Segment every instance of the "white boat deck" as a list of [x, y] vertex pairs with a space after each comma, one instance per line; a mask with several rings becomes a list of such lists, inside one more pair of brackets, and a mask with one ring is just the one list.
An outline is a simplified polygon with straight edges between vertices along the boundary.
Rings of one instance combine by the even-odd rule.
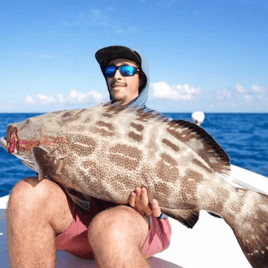
[[[188, 229], [178, 222], [170, 218], [172, 230], [171, 244], [169, 248], [163, 252], [155, 255], [151, 261], [153, 268], [207, 268], [250, 268], [251, 266], [246, 259], [236, 240], [231, 229], [222, 219], [216, 218], [210, 215], [206, 211], [202, 211], [199, 220], [193, 229]], [[258, 189], [267, 194], [268, 192], [268, 178], [240, 168], [232, 166], [232, 177], [229, 181], [234, 184], [241, 184], [241, 182], [248, 185], [252, 188]], [[5, 212], [9, 196], [0, 198], [0, 267], [9, 267], [8, 260], [8, 256], [6, 248], [6, 219]], [[95, 262], [78, 258], [66, 252], [57, 251], [57, 268], [61, 268], [68, 267], [73, 268], [96, 267]]]

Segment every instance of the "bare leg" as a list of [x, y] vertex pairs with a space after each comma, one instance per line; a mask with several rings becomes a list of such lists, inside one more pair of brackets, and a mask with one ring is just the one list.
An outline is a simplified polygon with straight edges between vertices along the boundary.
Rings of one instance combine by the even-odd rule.
[[94, 218], [89, 226], [88, 234], [90, 243], [94, 252], [98, 264], [103, 268], [115, 267], [120, 268], [126, 267], [131, 268], [149, 267], [149, 266], [142, 249], [148, 233], [148, 224], [143, 217], [132, 208], [124, 206], [118, 206], [101, 212]]
[[55, 267], [56, 258], [55, 239], [55, 235], [64, 231], [69, 227], [73, 219], [72, 214], [69, 208], [66, 196], [60, 187], [53, 182], [46, 179], [39, 182], [36, 178], [26, 178], [18, 183], [13, 189], [10, 195], [7, 217], [8, 223], [8, 247], [10, 263], [10, 267], [19, 268], [36, 268], [40, 267], [45, 268], [50, 268]]

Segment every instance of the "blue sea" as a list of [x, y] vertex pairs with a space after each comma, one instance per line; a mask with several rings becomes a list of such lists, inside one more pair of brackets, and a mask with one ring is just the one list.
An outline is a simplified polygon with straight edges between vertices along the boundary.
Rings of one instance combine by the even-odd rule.
[[[232, 164], [239, 166], [258, 173], [268, 177], [268, 114], [224, 113], [207, 113], [202, 126], [225, 150], [229, 154]], [[0, 196], [8, 195], [15, 183], [25, 177], [37, 175], [30, 169], [22, 164], [20, 160], [9, 154], [0, 146]], [[24, 120], [29, 117], [35, 116], [39, 114], [21, 113], [0, 114], [0, 137], [6, 136], [6, 128], [8, 124]], [[191, 121], [191, 113], [166, 113], [165, 115], [174, 119], [182, 119]]]

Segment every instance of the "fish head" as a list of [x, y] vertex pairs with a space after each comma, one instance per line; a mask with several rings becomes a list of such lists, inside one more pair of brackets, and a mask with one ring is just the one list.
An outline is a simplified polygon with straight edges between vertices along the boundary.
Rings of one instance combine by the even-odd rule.
[[48, 115], [46, 114], [33, 117], [29, 118], [24, 121], [10, 124], [7, 126], [6, 137], [2, 137], [0, 140], [0, 146], [1, 146], [12, 155], [16, 156], [18, 158], [27, 166], [34, 170], [38, 173], [38, 168], [35, 157], [33, 148], [40, 147], [48, 153], [54, 152], [56, 148], [60, 148], [61, 145], [69, 142], [70, 141], [61, 135], [61, 130], [60, 128], [61, 124], [56, 117], [58, 113], [55, 112]]
[[31, 154], [32, 147], [39, 146], [40, 142], [40, 137], [38, 129], [38, 124], [36, 124], [36, 118], [30, 118], [21, 122], [10, 124], [7, 126], [6, 137], [2, 137], [0, 141], [0, 145], [7, 151], [11, 154], [16, 156], [21, 159], [29, 158]]
[[18, 146], [17, 129], [17, 128], [11, 125], [8, 125], [7, 130], [7, 137], [3, 137], [1, 140], [1, 145], [11, 154], [12, 154], [17, 150]]

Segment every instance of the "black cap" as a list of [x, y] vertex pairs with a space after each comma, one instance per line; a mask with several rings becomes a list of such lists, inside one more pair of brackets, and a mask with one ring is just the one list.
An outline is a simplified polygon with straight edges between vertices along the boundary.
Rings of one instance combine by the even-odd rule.
[[127, 47], [123, 46], [108, 46], [110, 47], [105, 47], [101, 49], [96, 52], [95, 56], [102, 70], [102, 71], [108, 66], [109, 62], [113, 60], [118, 58], [122, 58], [130, 60], [136, 62], [140, 67], [141, 65], [141, 59], [138, 53], [131, 49]]

